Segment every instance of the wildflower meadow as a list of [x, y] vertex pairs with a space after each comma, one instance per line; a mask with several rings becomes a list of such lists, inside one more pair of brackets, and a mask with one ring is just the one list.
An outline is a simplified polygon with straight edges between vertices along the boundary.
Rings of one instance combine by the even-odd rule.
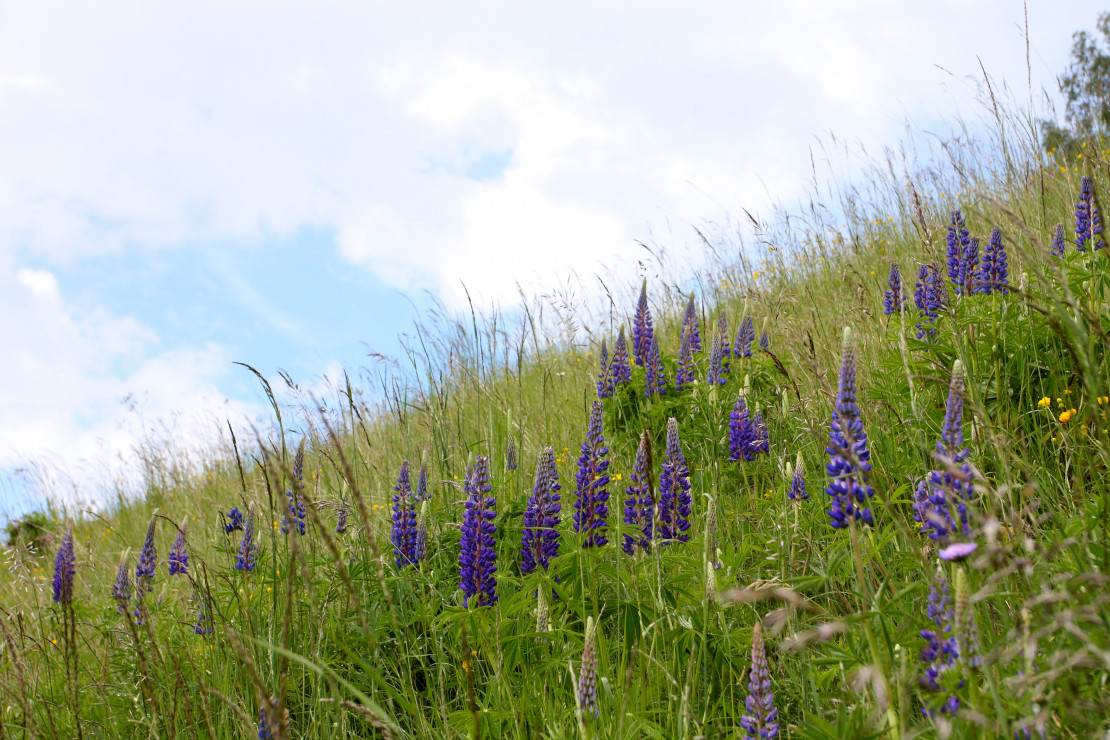
[[996, 108], [993, 133], [871, 163], [865, 187], [846, 185], [754, 226], [759, 238], [742, 244], [730, 225], [699, 232], [708, 246], [696, 274], [656, 248], [653, 269], [606, 284], [613, 303], [603, 310], [567, 295], [526, 298], [517, 308], [432, 315], [403, 341], [408, 352], [370, 395], [349, 382], [328, 399], [289, 386], [300, 404], [281, 403], [261, 373], [257, 377], [273, 406], [273, 430], [230, 429], [228, 447], [198, 465], [149, 449], [142, 497], [120, 497], [103, 511], [50, 509], [39, 533], [0, 548], [0, 738], [1007, 738], [1103, 738], [1110, 730], [1110, 267], [1101, 201], [1110, 191], [1110, 142], [1088, 136], [1072, 151], [1045, 151], [1028, 117]]

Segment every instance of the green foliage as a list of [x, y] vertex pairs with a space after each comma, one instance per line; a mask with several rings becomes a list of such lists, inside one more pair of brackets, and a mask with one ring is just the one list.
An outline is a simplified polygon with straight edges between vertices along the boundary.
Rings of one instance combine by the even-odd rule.
[[1073, 39], [1072, 60], [1067, 70], [1059, 79], [1060, 89], [1065, 98], [1065, 127], [1051, 120], [1041, 121], [1043, 146], [1046, 151], [1057, 152], [1071, 161], [1081, 152], [1082, 142], [1096, 137], [1110, 130], [1110, 12], [1100, 14], [1096, 24], [1098, 36], [1082, 30], [1075, 33]]

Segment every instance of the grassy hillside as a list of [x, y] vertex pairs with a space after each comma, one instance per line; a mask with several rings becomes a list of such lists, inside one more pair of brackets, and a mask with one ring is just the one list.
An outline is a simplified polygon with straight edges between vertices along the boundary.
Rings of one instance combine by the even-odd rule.
[[[665, 266], [644, 283], [667, 385], [666, 394], [647, 397], [643, 366], [601, 403], [604, 441], [586, 438], [603, 343], [611, 354], [622, 326], [632, 354], [640, 278], [613, 286], [613, 313], [599, 317], [561, 290], [507, 313], [429, 316], [394, 370], [380, 364], [382, 404], [369, 407], [350, 385], [336, 398], [275, 407], [280, 434], [265, 440], [239, 429], [235, 447], [198, 475], [167, 451], [149, 456], [146, 496], [99, 514], [72, 511], [74, 585], [54, 575], [68, 520], [56, 513], [35, 543], [26, 531], [0, 557], [0, 737], [735, 738], [756, 732], [772, 701], [780, 737], [1094, 737], [1110, 730], [1110, 666], [1107, 312], [1110, 250], [1077, 250], [1074, 220], [1082, 176], [1092, 175], [1096, 193], [1110, 193], [1106, 153], [1093, 141], [1074, 162], [1027, 147], [1016, 122], [999, 120], [999, 138], [981, 146], [947, 141], [938, 161], [891, 156], [875, 165], [865, 187], [818, 194], [805, 212], [756, 225], [758, 243], [740, 251], [727, 230], [706, 235], [708, 269], [696, 276]], [[548, 568], [522, 575], [521, 543], [537, 466], [550, 445], [561, 487], [555, 555]], [[973, 294], [959, 296], [948, 277], [946, 231], [956, 207], [983, 252], [997, 227], [1008, 256], [1008, 288], [972, 277]], [[459, 549], [475, 536], [464, 512], [485, 506], [495, 512], [496, 603], [463, 605]], [[752, 317], [752, 355], [731, 357], [723, 385], [709, 383], [712, 349], [722, 314], [733, 350], [745, 315]], [[871, 524], [848, 517], [844, 529], [829, 525], [836, 482], [869, 484]], [[655, 537], [629, 556], [620, 545], [642, 531], [623, 521], [628, 487], [643, 483]], [[584, 488], [589, 501], [608, 504], [606, 546], [590, 547], [572, 519]], [[668, 518], [666, 503], [685, 474], [666, 433], [670, 418], [689, 473], [689, 529]], [[946, 296], [930, 321], [914, 303], [915, 275], [931, 263]], [[689, 355], [695, 380], [677, 392], [690, 288], [703, 349]], [[756, 422], [750, 460], [729, 460], [738, 397]], [[117, 608], [112, 583], [154, 562], [148, 593]], [[244, 531], [225, 528], [233, 506], [254, 521], [254, 566], [242, 570]], [[856, 398], [867, 447], [862, 444], [842, 371], [844, 346], [854, 349]], [[891, 261], [900, 265], [907, 308], [883, 313]], [[468, 470], [488, 456], [490, 492], [470, 495]], [[791, 498], [790, 465], [800, 458], [809, 499]], [[171, 574], [169, 553], [179, 539], [187, 550], [187, 572]], [[417, 563], [399, 565], [393, 540], [405, 549], [423, 543]], [[1056, 222], [1065, 224], [1065, 256], [1049, 254]], [[950, 545], [977, 545], [963, 560], [940, 559]], [[753, 643], [762, 641], [768, 667], [753, 671]], [[428, 473], [427, 499], [415, 500], [422, 461]], [[838, 419], [848, 439], [830, 443], [830, 418]], [[412, 492], [397, 481], [403, 460], [408, 460]], [[936, 507], [914, 502], [921, 481]], [[950, 383], [956, 361], [963, 366], [963, 385]], [[931, 633], [941, 654], [923, 659]], [[830, 445], [842, 458], [830, 478]], [[641, 439], [647, 461], [634, 470]]]

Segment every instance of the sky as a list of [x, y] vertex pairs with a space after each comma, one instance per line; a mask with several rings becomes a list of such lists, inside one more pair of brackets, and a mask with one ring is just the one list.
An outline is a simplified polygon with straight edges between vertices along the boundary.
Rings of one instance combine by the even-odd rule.
[[958, 116], [979, 117], [967, 78], [985, 70], [1027, 99], [1027, 84], [1054, 92], [1076, 29], [1093, 27], [1099, 3], [1033, 1], [1028, 4], [1030, 53], [1027, 73], [1024, 5], [1010, 0], [942, 0], [928, 4], [859, 0], [685, 3], [629, 2], [241, 2], [106, 0], [94, 4], [0, 0], [0, 312], [0, 345], [8, 350], [0, 368], [0, 512], [26, 509], [42, 484], [80, 504], [103, 501], [113, 476], [128, 474], [136, 445], [152, 434], [197, 447], [226, 424], [266, 415], [265, 399], [243, 361], [277, 382], [279, 368], [311, 388], [366, 365], [368, 352], [397, 353], [396, 338], [434, 298], [461, 310], [467, 289], [483, 304], [514, 305], [519, 284], [536, 291], [573, 271], [630, 270], [642, 253], [635, 240], [663, 232], [684, 236], [689, 227], [799, 198], [809, 175], [810, 145], [830, 132], [874, 148], [897, 144], [907, 126], [941, 127]]

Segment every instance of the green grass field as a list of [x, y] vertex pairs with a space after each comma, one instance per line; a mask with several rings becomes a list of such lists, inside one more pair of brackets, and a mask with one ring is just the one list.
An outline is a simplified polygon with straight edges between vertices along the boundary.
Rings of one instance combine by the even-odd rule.
[[[641, 366], [602, 405], [608, 467], [608, 545], [585, 548], [571, 521], [603, 339], [611, 352], [621, 326], [631, 342], [640, 276], [610, 286], [614, 309], [604, 316], [557, 292], [504, 312], [429, 315], [393, 370], [382, 369], [377, 404], [349, 385], [337, 397], [276, 406], [274, 434], [235, 429], [237, 443], [198, 466], [168, 450], [147, 450], [146, 495], [96, 512], [48, 512], [43, 533], [28, 527], [0, 555], [0, 738], [372, 738], [744, 738], [754, 636], [760, 624], [780, 738], [1101, 737], [1110, 730], [1110, 487], [1108, 464], [1110, 250], [1076, 250], [1075, 215], [1082, 175], [1093, 176], [1096, 194], [1110, 194], [1106, 152], [1092, 140], [1073, 161], [1041, 152], [1020, 119], [999, 118], [991, 141], [947, 141], [940, 159], [887, 158], [874, 164], [864, 186], [831, 191], [798, 214], [756, 225], [760, 241], [741, 252], [727, 230], [706, 235], [706, 267], [695, 276], [658, 262], [645, 286], [669, 391], [647, 398]], [[845, 326], [854, 338], [858, 409], [869, 442], [872, 524], [830, 527], [829, 443]], [[690, 475], [689, 541], [652, 540], [633, 557], [623, 552], [625, 500], [641, 435], [650, 443], [649, 496], [662, 500], [667, 424], [673, 417]], [[961, 431], [972, 476], [964, 500], [969, 532], [932, 540], [915, 520], [915, 491], [932, 470], [961, 482], [957, 464], [936, 459], [954, 362], [966, 368]], [[464, 606], [458, 576], [468, 466], [488, 454], [496, 516], [496, 604]], [[947, 275], [946, 231], [956, 207], [984, 253], [993, 227], [1000, 230], [1009, 261], [1008, 293], [957, 295]], [[559, 549], [549, 568], [522, 575], [521, 541], [537, 462], [550, 444], [561, 486]], [[399, 568], [391, 539], [393, 497], [402, 460], [429, 470], [428, 499], [403, 508], [426, 534], [425, 557]], [[727, 317], [730, 347], [746, 314], [769, 343], [731, 361], [724, 385], [706, 382], [719, 315]], [[761, 412], [770, 447], [750, 460], [729, 461], [730, 415], [741, 393], [750, 412]], [[158, 555], [148, 594], [118, 610], [112, 590], [120, 565], [134, 583], [148, 525]], [[692, 356], [695, 382], [676, 393], [685, 305], [692, 289], [704, 347]], [[914, 280], [923, 264], [935, 264], [948, 299], [929, 323], [913, 303]], [[71, 600], [54, 601], [54, 569], [68, 520], [72, 520], [75, 572]], [[223, 528], [231, 508], [253, 513], [257, 562], [250, 572], [235, 568], [244, 533]], [[935, 687], [926, 686], [925, 630], [938, 630], [947, 652]], [[892, 260], [900, 264], [907, 309], [885, 315], [883, 299]], [[305, 535], [282, 532], [288, 490], [304, 505]], [[790, 501], [788, 467], [800, 454], [810, 499]], [[955, 613], [929, 616], [930, 590], [945, 578]], [[187, 573], [169, 574], [168, 554], [181, 532], [188, 551]], [[978, 545], [963, 561], [940, 560], [939, 551], [956, 540]], [[1049, 252], [1058, 221], [1067, 234], [1065, 257]], [[303, 484], [294, 479], [294, 457], [304, 440]], [[506, 468], [511, 443], [520, 465]], [[596, 467], [583, 485], [596, 489]]]

